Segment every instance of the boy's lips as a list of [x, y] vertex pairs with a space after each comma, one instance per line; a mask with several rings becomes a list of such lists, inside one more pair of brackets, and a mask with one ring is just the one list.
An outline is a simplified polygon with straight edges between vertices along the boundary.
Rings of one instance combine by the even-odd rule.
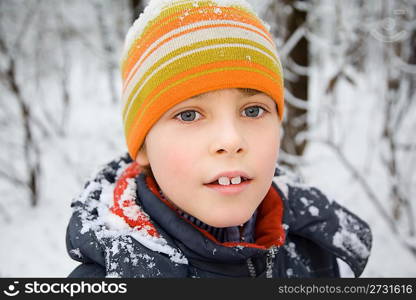
[[242, 182], [238, 184], [222, 185], [216, 183], [210, 184], [205, 184], [206, 187], [216, 191], [224, 195], [234, 195], [239, 193], [246, 189], [250, 184], [251, 184], [252, 180], [248, 180]]
[[228, 172], [222, 172], [218, 174], [211, 179], [207, 181], [204, 185], [211, 184], [213, 184], [218, 181], [219, 178], [224, 177], [228, 177], [229, 179], [237, 177], [239, 177], [242, 179], [247, 180], [251, 180], [252, 178], [246, 172], [242, 171], [230, 171]]
[[[204, 184], [206, 187], [216, 191], [224, 195], [234, 195], [239, 193], [246, 189], [251, 183], [252, 179], [247, 173], [240, 171], [234, 171], [230, 172], [223, 172], [219, 174], [212, 178], [209, 182]], [[227, 177], [231, 180], [232, 178], [239, 177], [241, 178], [241, 182], [237, 184], [233, 184], [231, 183], [227, 185], [223, 185], [219, 184], [218, 179], [222, 177]]]

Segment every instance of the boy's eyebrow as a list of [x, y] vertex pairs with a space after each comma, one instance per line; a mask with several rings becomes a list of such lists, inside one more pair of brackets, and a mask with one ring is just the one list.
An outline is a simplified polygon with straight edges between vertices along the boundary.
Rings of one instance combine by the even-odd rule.
[[[252, 96], [263, 93], [263, 92], [260, 91], [255, 89], [247, 88], [238, 88], [236, 89], [244, 95], [247, 96]], [[190, 99], [194, 99], [196, 100], [201, 99], [202, 96], [206, 94], [207, 93], [203, 93], [196, 95], [189, 98]]]
[[261, 93], [264, 93], [260, 91], [255, 89], [247, 88], [238, 88], [238, 90], [242, 93], [247, 96], [253, 96]]
[[203, 92], [203, 94], [199, 94], [191, 97], [187, 99], [193, 99], [197, 100], [201, 98], [201, 96], [205, 95], [204, 94]]

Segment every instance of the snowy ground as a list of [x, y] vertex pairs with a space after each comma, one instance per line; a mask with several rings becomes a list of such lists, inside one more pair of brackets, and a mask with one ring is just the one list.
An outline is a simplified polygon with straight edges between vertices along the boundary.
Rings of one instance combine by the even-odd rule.
[[[125, 151], [121, 125], [119, 104], [112, 104], [106, 91], [108, 87], [104, 75], [99, 76], [95, 65], [86, 66], [87, 59], [74, 63], [71, 76], [71, 94], [74, 101], [71, 109], [67, 136], [47, 141], [43, 154], [44, 170], [42, 200], [34, 210], [25, 199], [25, 193], [9, 185], [0, 183], [0, 191], [4, 198], [1, 204], [8, 206], [5, 214], [0, 214], [0, 277], [65, 277], [78, 264], [74, 261], [70, 260], [65, 247], [65, 232], [71, 213], [70, 205], [71, 199], [81, 191], [83, 183], [102, 165]], [[312, 143], [306, 152], [305, 163], [301, 170], [306, 182], [317, 187], [355, 213], [370, 224], [373, 231], [374, 241], [369, 263], [362, 276], [369, 277], [416, 277], [416, 258], [405, 250], [365, 196], [361, 188], [327, 147], [318, 143]], [[364, 84], [352, 89], [348, 85], [340, 89], [344, 105], [340, 109], [340, 114], [345, 121], [354, 109], [354, 120], [350, 120], [345, 145], [349, 158], [359, 166], [366, 165], [372, 183], [382, 194], [385, 178], [379, 175], [378, 168], [368, 147], [368, 132], [375, 129], [369, 125], [369, 118], [377, 104], [377, 98]], [[351, 100], [359, 97], [366, 99], [359, 110], [355, 111]], [[318, 82], [313, 81], [314, 89], [322, 89]], [[312, 97], [319, 98], [319, 92], [313, 92]]]

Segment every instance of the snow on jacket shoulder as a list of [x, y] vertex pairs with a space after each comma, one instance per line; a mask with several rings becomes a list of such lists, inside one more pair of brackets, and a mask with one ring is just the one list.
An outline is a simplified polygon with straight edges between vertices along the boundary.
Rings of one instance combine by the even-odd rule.
[[[68, 276], [78, 277], [251, 277], [339, 277], [337, 258], [347, 263], [357, 278], [364, 271], [370, 252], [372, 239], [370, 230], [367, 224], [355, 215], [334, 201], [330, 201], [318, 189], [305, 186], [295, 182], [280, 170], [276, 169], [271, 189], [273, 196], [278, 199], [283, 212], [279, 215], [273, 208], [266, 212], [271, 218], [277, 220], [282, 232], [278, 234], [273, 233], [267, 237], [276, 239], [266, 247], [254, 244], [219, 243], [191, 225], [158, 198], [144, 174], [131, 173], [135, 163], [126, 155], [105, 165], [96, 177], [87, 182], [82, 192], [72, 203], [73, 213], [68, 225], [66, 240], [68, 252], [71, 258], [82, 263]], [[120, 207], [115, 207], [114, 203], [120, 203]], [[121, 218], [117, 209], [123, 213]]]

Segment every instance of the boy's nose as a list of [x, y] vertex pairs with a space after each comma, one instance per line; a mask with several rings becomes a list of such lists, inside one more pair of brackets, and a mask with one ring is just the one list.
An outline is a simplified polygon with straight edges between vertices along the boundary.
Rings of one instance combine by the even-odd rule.
[[228, 122], [216, 130], [212, 138], [213, 142], [211, 144], [210, 151], [212, 154], [233, 155], [239, 154], [239, 155], [243, 154], [247, 151], [247, 147], [245, 139], [241, 131], [236, 124], [231, 124]]

